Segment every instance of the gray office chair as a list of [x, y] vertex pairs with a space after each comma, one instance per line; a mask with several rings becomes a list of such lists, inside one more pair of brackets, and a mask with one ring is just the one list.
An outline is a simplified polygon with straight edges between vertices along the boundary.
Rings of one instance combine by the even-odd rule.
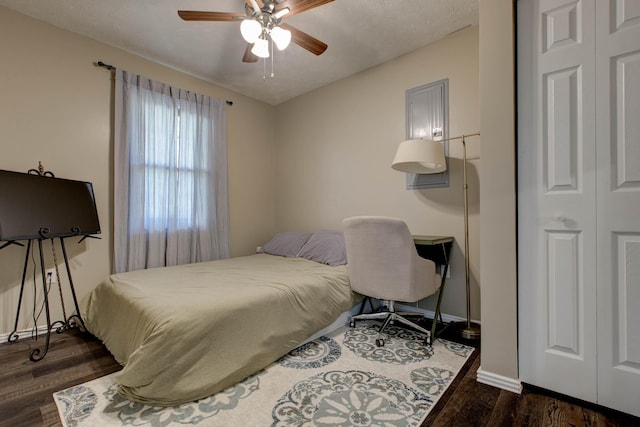
[[[441, 281], [434, 262], [420, 257], [417, 252], [410, 232], [406, 224], [401, 219], [382, 217], [362, 216], [343, 219], [348, 273], [352, 289], [362, 295], [383, 301], [384, 310], [372, 313], [360, 314], [353, 316], [350, 323], [353, 328], [356, 320], [374, 319], [383, 320], [380, 333], [392, 322], [400, 323], [415, 329], [427, 335], [427, 343], [431, 343], [431, 335], [429, 331], [406, 317], [417, 316], [423, 317], [418, 313], [397, 313], [394, 306], [397, 301], [414, 302], [432, 295], [438, 291]], [[384, 345], [384, 341], [380, 337], [376, 342], [378, 346]]]

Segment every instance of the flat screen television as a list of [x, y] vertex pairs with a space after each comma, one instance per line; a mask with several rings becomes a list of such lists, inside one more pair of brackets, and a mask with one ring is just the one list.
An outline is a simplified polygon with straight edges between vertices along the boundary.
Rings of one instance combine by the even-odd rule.
[[56, 237], [87, 236], [101, 233], [93, 190], [92, 183], [11, 171], [0, 170], [0, 241], [12, 241]]

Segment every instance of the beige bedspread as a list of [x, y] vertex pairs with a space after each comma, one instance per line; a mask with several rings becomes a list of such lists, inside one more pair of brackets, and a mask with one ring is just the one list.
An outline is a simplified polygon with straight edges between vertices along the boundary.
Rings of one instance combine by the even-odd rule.
[[358, 299], [351, 291], [345, 266], [331, 267], [301, 258], [286, 258], [263, 254], [246, 257], [116, 274], [95, 288], [82, 303], [82, 316], [89, 331], [103, 342], [123, 368], [117, 378], [120, 393], [131, 400], [159, 405], [172, 405], [206, 397], [238, 382], [276, 360], [312, 334], [332, 323], [340, 313], [352, 307]]

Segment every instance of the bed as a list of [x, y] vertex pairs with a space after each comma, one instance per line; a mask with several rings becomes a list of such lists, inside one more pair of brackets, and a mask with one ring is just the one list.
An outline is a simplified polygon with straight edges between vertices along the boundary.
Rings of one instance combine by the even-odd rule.
[[[203, 398], [229, 387], [268, 365], [297, 346], [310, 336], [334, 322], [340, 315], [358, 303], [360, 297], [351, 291], [346, 268], [337, 257], [315, 247], [314, 257], [302, 252], [313, 242], [316, 232], [303, 242], [299, 250], [276, 251], [229, 259], [115, 274], [95, 288], [83, 301], [81, 311], [87, 330], [101, 340], [123, 368], [117, 377], [120, 394], [131, 400], [149, 404], [167, 406]], [[330, 234], [336, 237], [338, 242], [342, 234]]]

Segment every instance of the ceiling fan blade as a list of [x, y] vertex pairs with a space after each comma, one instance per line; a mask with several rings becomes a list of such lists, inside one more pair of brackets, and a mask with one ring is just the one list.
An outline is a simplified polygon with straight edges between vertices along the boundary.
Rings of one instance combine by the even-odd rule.
[[178, 14], [183, 20], [188, 21], [236, 21], [245, 18], [245, 14], [241, 13], [212, 12], [198, 11], [193, 11], [179, 10]]
[[258, 57], [251, 52], [252, 47], [253, 48], [254, 44], [252, 43], [248, 43], [243, 56], [242, 61], [244, 62], [251, 63], [256, 62], [258, 61]]
[[283, 29], [290, 30], [292, 37], [291, 41], [293, 42], [314, 54], [317, 55], [324, 53], [328, 46], [327, 44], [296, 28], [286, 23], [279, 24]]
[[278, 4], [276, 8], [277, 11], [281, 10], [285, 8], [289, 8], [290, 12], [285, 15], [286, 18], [298, 14], [334, 1], [335, 0], [286, 0]]

